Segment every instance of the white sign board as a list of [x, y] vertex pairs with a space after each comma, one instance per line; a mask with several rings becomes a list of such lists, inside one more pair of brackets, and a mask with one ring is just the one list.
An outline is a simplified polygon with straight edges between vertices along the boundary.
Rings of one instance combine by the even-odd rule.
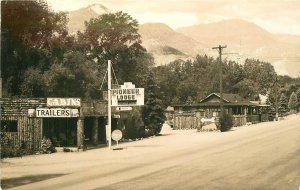
[[119, 141], [122, 137], [122, 132], [119, 130], [114, 130], [112, 133], [112, 139], [116, 141]]
[[[36, 118], [37, 117], [42, 117], [44, 118], [51, 117], [65, 118], [72, 117], [79, 117], [79, 113], [78, 109], [62, 108], [37, 108], [35, 111]], [[32, 112], [29, 114], [33, 114]]]
[[144, 88], [135, 88], [135, 84], [134, 86], [133, 84], [128, 82], [123, 85], [122, 84], [120, 89], [111, 89], [111, 94], [112, 106], [139, 106], [144, 105]]
[[81, 105], [81, 99], [79, 98], [47, 98], [47, 107], [80, 107]]
[[132, 107], [116, 107], [116, 111], [131, 111], [132, 109]]

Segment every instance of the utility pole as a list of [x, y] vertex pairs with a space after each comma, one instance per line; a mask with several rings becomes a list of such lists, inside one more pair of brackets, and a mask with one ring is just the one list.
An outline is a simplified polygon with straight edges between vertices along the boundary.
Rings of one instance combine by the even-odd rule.
[[108, 60], [108, 70], [107, 68], [108, 74], [108, 124], [107, 122], [108, 128], [108, 133], [107, 131], [109, 144], [109, 149], [111, 149], [111, 60]]
[[227, 45], [223, 46], [220, 45], [216, 47], [211, 48], [214, 49], [218, 49], [219, 53], [219, 67], [220, 83], [220, 118], [224, 117], [223, 116], [223, 86], [222, 82], [223, 84], [222, 80], [223, 82], [222, 71], [222, 50], [225, 48], [227, 48]]

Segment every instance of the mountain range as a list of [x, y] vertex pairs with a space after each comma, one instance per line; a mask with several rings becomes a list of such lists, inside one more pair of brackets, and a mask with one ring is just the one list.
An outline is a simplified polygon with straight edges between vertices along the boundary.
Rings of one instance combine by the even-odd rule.
[[[242, 64], [245, 58], [249, 58], [260, 59], [258, 60], [269, 62], [273, 65], [278, 74], [284, 75], [288, 75], [292, 77], [300, 77], [300, 36], [284, 34], [274, 34], [269, 32], [255, 24], [244, 20], [236, 19], [230, 19], [212, 23], [195, 25], [174, 30], [167, 25], [162, 23], [147, 23], [139, 25], [139, 32], [142, 38], [143, 46], [152, 54], [155, 59], [156, 65], [160, 65], [167, 64], [177, 59], [193, 59], [197, 54], [202, 55], [206, 54], [210, 56], [217, 57], [219, 53], [211, 48], [220, 45], [228, 45], [224, 52], [223, 58], [237, 61]], [[84, 21], [88, 21], [90, 18], [94, 18], [101, 14], [110, 12], [108, 8], [100, 4], [94, 4], [87, 7], [75, 11], [69, 12], [69, 30], [72, 34], [78, 30], [84, 30]]]

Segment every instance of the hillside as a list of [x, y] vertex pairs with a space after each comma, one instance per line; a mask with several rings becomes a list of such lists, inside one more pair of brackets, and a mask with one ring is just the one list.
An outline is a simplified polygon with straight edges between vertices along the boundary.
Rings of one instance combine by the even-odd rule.
[[182, 28], [177, 29], [176, 31], [186, 35], [194, 39], [205, 43], [211, 46], [213, 46], [220, 43], [225, 44], [237, 46], [238, 45], [246, 45], [247, 47], [256, 48], [259, 46], [267, 46], [271, 45], [276, 42], [272, 34], [266, 31], [253, 23], [248, 22], [243, 20], [235, 19], [231, 19], [213, 23], [203, 24]]
[[81, 31], [85, 29], [84, 23], [85, 21], [89, 21], [91, 18], [95, 18], [100, 15], [106, 13], [110, 12], [109, 11], [106, 7], [100, 4], [95, 4], [91, 5], [87, 6], [89, 7], [82, 8], [78, 10], [72, 11], [68, 13], [69, 21], [68, 26], [70, 34], [71, 33], [75, 33], [79, 30]]
[[[167, 25], [162, 23], [148, 23], [139, 25], [139, 32], [142, 38], [142, 45], [152, 54], [155, 59], [156, 65], [166, 64], [177, 59], [187, 60], [192, 59], [197, 54], [205, 54], [216, 57], [218, 56], [217, 51], [210, 48], [220, 45], [228, 45], [224, 52], [224, 58], [234, 60], [242, 64], [244, 59], [249, 58], [254, 58], [269, 62], [273, 65], [278, 73], [282, 75], [287, 75], [295, 77], [300, 75], [300, 36], [283, 34], [273, 34], [267, 31], [253, 23], [237, 19], [232, 19], [213, 23], [203, 24], [182, 28], [174, 30]], [[110, 12], [110, 10], [101, 4], [94, 4], [89, 6], [69, 13], [69, 22], [68, 26], [71, 33], [74, 33], [79, 30], [84, 30], [84, 21], [87, 21], [91, 18], [95, 18], [101, 14]]]
[[177, 32], [172, 29], [168, 26], [164, 24], [160, 23], [148, 23], [146, 24], [142, 24], [139, 28], [139, 32], [142, 38], [142, 42], [148, 51], [153, 54], [155, 60], [158, 65], [165, 64], [176, 59], [184, 59], [191, 58], [199, 53], [204, 53], [203, 48], [204, 50], [204, 45], [191, 38]]
[[[198, 25], [189, 27], [181, 28], [176, 31], [186, 35], [198, 41], [200, 41], [212, 47], [219, 45], [227, 45], [227, 48], [224, 50], [225, 54], [224, 57], [238, 61], [242, 64], [244, 59], [249, 58], [254, 58], [269, 62], [273, 65], [278, 73], [282, 75], [299, 76], [300, 68], [300, 42], [300, 36], [280, 34], [273, 34], [250, 22], [237, 19], [231, 19], [218, 22]], [[213, 56], [217, 56], [216, 52], [210, 49], [206, 49], [205, 53]], [[225, 53], [230, 53], [229, 56]]]

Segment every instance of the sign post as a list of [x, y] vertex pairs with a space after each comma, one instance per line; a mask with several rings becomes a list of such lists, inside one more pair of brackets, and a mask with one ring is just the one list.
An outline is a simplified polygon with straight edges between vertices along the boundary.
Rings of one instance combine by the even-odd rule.
[[108, 137], [109, 149], [111, 149], [111, 60], [108, 60]]

